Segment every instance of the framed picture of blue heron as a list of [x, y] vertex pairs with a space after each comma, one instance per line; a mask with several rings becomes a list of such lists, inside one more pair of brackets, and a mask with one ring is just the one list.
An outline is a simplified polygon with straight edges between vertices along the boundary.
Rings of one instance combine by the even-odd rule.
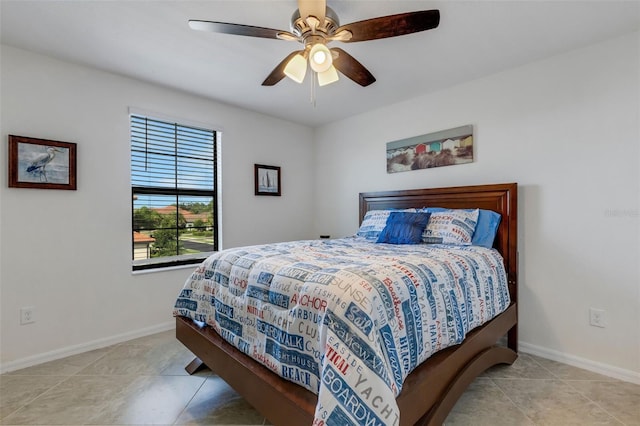
[[55, 141], [21, 136], [9, 135], [8, 155], [9, 163], [9, 187], [76, 190], [76, 143]]

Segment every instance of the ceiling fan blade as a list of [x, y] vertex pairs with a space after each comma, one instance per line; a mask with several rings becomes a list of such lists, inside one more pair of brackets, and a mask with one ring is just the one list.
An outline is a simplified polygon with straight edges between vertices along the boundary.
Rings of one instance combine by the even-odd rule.
[[333, 65], [344, 75], [360, 85], [364, 87], [368, 86], [376, 81], [375, 77], [359, 62], [345, 51], [339, 48], [332, 48], [331, 51], [337, 53], [337, 57], [333, 58]]
[[293, 51], [284, 59], [278, 64], [262, 83], [263, 86], [272, 86], [276, 84], [282, 80], [286, 76], [284, 70], [288, 63], [296, 54], [304, 52], [304, 50], [299, 51]]
[[303, 19], [309, 16], [314, 16], [318, 19], [320, 24], [324, 22], [326, 11], [326, 0], [298, 0], [298, 8], [300, 15]]
[[287, 31], [253, 26], [239, 24], [197, 20], [189, 20], [189, 27], [195, 30], [206, 31], [227, 34], [275, 39], [279, 39], [278, 35], [290, 36], [297, 40], [297, 36]]
[[335, 33], [346, 30], [352, 33], [352, 37], [344, 42], [355, 42], [399, 36], [436, 28], [439, 24], [440, 17], [439, 10], [427, 10], [423, 11], [410, 12], [393, 15], [379, 17], [352, 23], [341, 26], [335, 30]]

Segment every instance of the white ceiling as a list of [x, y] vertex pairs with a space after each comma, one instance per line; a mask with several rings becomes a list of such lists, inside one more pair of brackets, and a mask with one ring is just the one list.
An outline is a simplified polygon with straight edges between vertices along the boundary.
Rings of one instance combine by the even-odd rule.
[[297, 5], [296, 0], [170, 1], [91, 1], [1, 0], [1, 43], [194, 93], [222, 102], [311, 126], [316, 126], [514, 67], [640, 29], [640, 1], [516, 1], [417, 1], [327, 0], [343, 24], [385, 15], [425, 9], [440, 9], [440, 26], [435, 30], [387, 39], [345, 44], [340, 46], [367, 67], [378, 80], [364, 89], [342, 75], [338, 83], [317, 89], [315, 108], [310, 102], [309, 75], [301, 86], [286, 78], [274, 87], [261, 87], [262, 81], [288, 53], [300, 47], [294, 42], [193, 31], [186, 25], [189, 19], [211, 20], [289, 30], [289, 20]]

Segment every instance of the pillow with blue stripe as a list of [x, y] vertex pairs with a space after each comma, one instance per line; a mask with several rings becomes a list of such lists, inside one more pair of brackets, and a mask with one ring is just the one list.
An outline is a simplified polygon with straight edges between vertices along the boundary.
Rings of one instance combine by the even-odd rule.
[[422, 237], [423, 242], [430, 244], [471, 245], [476, 226], [478, 220], [479, 210], [476, 209], [471, 211], [461, 210], [445, 210], [438, 212], [432, 212], [427, 226]]
[[422, 235], [429, 220], [431, 214], [426, 212], [394, 212], [389, 213], [387, 222], [384, 228], [381, 232], [376, 242], [378, 243], [401, 244], [418, 244], [422, 243]]
[[[502, 216], [498, 213], [490, 210], [480, 209], [474, 233], [473, 234], [471, 244], [488, 248], [492, 248]], [[422, 210], [432, 213], [453, 210], [449, 209], [437, 207], [427, 207]], [[464, 211], [472, 212], [472, 209], [468, 209]]]

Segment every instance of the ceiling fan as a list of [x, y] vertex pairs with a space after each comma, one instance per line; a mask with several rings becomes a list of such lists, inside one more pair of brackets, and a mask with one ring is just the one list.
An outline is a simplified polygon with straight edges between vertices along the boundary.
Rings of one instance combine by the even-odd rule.
[[438, 10], [417, 11], [379, 17], [356, 22], [341, 26], [335, 12], [326, 5], [326, 0], [298, 0], [298, 9], [293, 13], [289, 31], [231, 23], [197, 20], [190, 20], [189, 25], [192, 29], [219, 33], [293, 41], [303, 43], [304, 49], [294, 51], [278, 64], [262, 83], [263, 86], [274, 86], [286, 76], [299, 83], [303, 81], [307, 71], [307, 61], [310, 68], [317, 76], [319, 85], [323, 86], [338, 81], [338, 71], [364, 88], [376, 81], [375, 77], [359, 62], [339, 47], [328, 48], [327, 44], [334, 41], [349, 43], [386, 38], [404, 35], [436, 28], [440, 18]]

